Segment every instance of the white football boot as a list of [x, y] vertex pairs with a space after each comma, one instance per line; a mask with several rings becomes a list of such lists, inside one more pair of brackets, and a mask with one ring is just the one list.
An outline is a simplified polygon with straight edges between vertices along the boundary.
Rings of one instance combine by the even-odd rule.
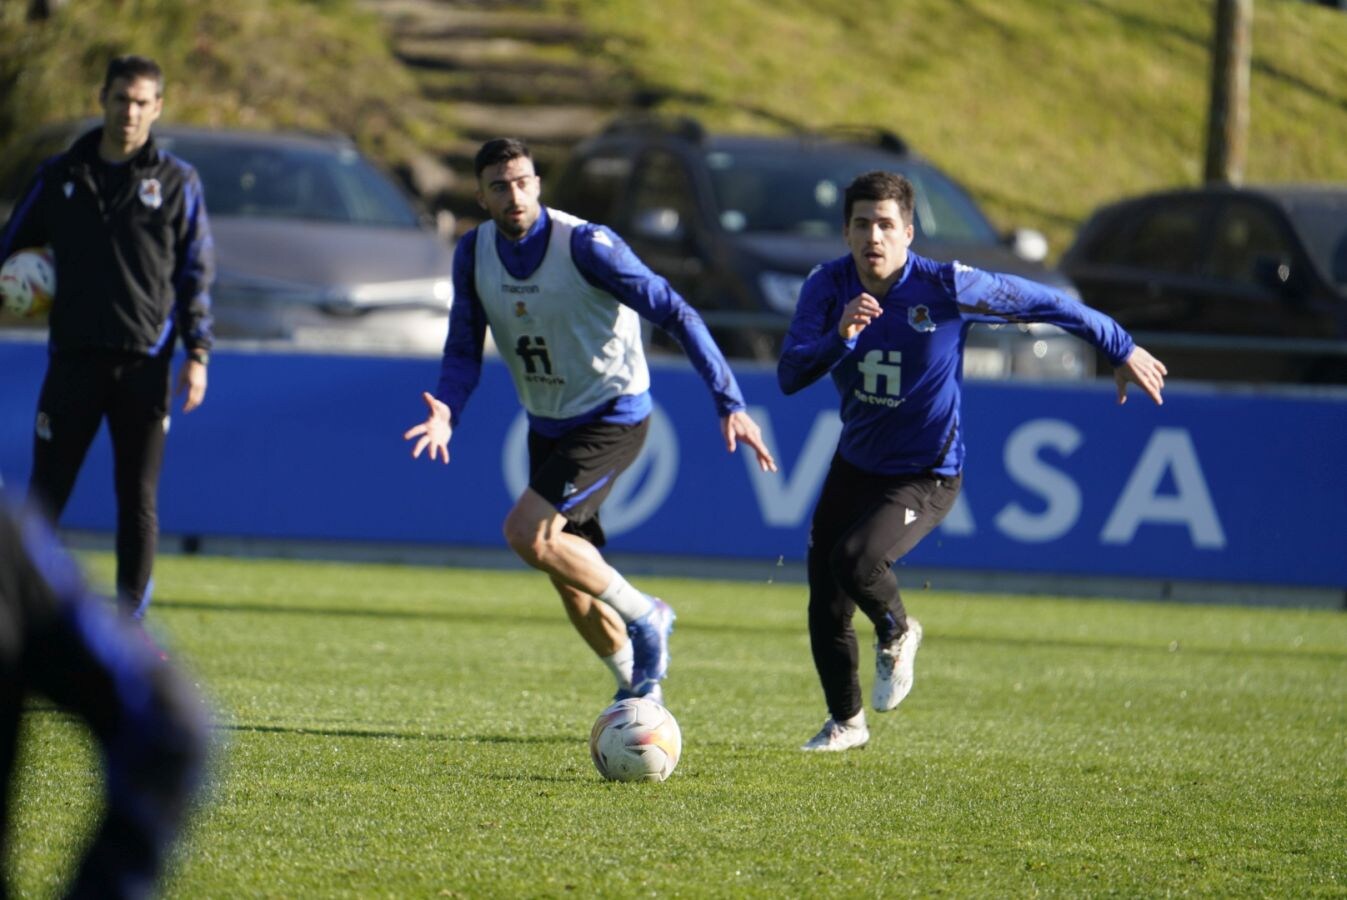
[[799, 749], [810, 752], [835, 752], [864, 747], [868, 741], [869, 735], [863, 716], [859, 715], [848, 722], [840, 723], [830, 717], [817, 734]]
[[907, 620], [908, 630], [887, 646], [876, 645], [876, 676], [872, 694], [872, 702], [875, 710], [882, 712], [891, 711], [906, 697], [913, 687], [915, 657], [923, 635], [922, 625], [910, 616]]

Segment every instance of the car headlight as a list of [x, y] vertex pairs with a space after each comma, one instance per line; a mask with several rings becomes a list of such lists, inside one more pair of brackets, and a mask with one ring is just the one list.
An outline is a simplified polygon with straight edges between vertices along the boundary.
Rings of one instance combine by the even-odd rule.
[[802, 275], [772, 271], [760, 272], [758, 279], [761, 292], [771, 308], [786, 315], [792, 315], [796, 307], [800, 291], [805, 279]]

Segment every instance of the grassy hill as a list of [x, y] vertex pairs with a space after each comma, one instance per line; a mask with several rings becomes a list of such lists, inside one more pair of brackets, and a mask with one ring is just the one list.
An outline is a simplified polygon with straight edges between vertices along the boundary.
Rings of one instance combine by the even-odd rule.
[[[889, 127], [966, 183], [1001, 226], [1036, 226], [1049, 235], [1055, 254], [1064, 249], [1076, 225], [1095, 205], [1130, 193], [1202, 180], [1214, 10], [1213, 2], [1156, 3], [1152, 0], [1086, 0], [1046, 3], [1036, 0], [786, 0], [770, 4], [741, 0], [685, 0], [675, 6], [630, 0], [550, 0], [608, 37], [594, 52], [620, 61], [643, 82], [677, 92], [709, 94], [718, 103], [689, 109], [720, 125], [771, 130], [770, 122], [742, 110], [752, 106], [810, 124], [862, 123]], [[1255, 0], [1247, 181], [1347, 180], [1347, 14], [1297, 0]]]
[[418, 102], [411, 78], [389, 52], [380, 20], [348, 0], [234, 0], [219, 4], [178, 0], [73, 0], [51, 19], [35, 23], [24, 22], [27, 0], [0, 0], [0, 150], [28, 128], [49, 121], [99, 114], [97, 95], [108, 59], [123, 52], [154, 56], [166, 70], [165, 120], [195, 124], [335, 130], [354, 136], [365, 150], [389, 163], [402, 160], [418, 146], [433, 144], [444, 125], [442, 111]]
[[[777, 116], [809, 124], [864, 123], [889, 127], [969, 186], [1000, 225], [1040, 227], [1059, 254], [1084, 216], [1099, 203], [1137, 191], [1201, 180], [1214, 3], [1113, 0], [1043, 3], [1038, 0], [792, 0], [686, 0], [676, 5], [627, 0], [536, 0], [495, 6], [540, 7], [586, 25], [590, 34], [576, 50], [642, 86], [706, 100], [680, 104], [715, 126], [771, 131]], [[40, 26], [24, 24], [25, 0], [0, 0], [0, 152], [16, 132], [43, 121], [96, 112], [96, 86], [108, 55], [133, 49], [157, 55], [169, 71], [169, 116], [184, 122], [342, 129], [389, 165], [458, 142], [453, 105], [426, 102], [391, 52], [380, 19], [353, 0], [237, 0], [225, 5], [179, 0], [79, 0]], [[1347, 180], [1347, 15], [1303, 0], [1256, 0], [1248, 181]]]

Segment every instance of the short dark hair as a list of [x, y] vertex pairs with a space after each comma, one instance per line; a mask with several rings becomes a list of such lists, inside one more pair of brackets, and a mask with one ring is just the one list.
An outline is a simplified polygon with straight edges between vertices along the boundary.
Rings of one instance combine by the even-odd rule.
[[142, 78], [156, 80], [156, 96], [163, 96], [164, 78], [161, 67], [152, 58], [136, 55], [122, 55], [111, 60], [108, 65], [102, 90], [105, 95], [116, 79], [138, 80]]
[[849, 184], [845, 191], [844, 212], [844, 224], [849, 225], [854, 204], [858, 200], [879, 201], [891, 199], [897, 203], [904, 225], [913, 225], [915, 198], [915, 190], [911, 182], [901, 174], [884, 171], [871, 171], [858, 176]]
[[531, 151], [523, 141], [512, 138], [497, 138], [485, 142], [476, 154], [474, 162], [475, 176], [479, 178], [486, 168], [520, 158], [532, 159]]

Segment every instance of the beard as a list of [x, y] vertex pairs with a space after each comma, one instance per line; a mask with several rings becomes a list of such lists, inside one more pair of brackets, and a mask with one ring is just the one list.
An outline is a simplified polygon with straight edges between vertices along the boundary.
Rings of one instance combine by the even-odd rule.
[[524, 237], [537, 219], [536, 215], [532, 220], [512, 218], [515, 213], [525, 212], [524, 208], [513, 208], [505, 211], [496, 221], [498, 229], [508, 238], [512, 240], [517, 240]]

